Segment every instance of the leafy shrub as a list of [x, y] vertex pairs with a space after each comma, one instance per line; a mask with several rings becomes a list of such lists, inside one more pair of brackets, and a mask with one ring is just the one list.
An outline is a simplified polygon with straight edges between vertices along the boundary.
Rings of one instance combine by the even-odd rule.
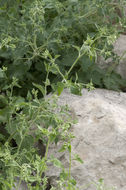
[[[86, 39], [87, 41], [87, 51], [83, 57], [79, 60], [70, 75], [75, 82], [75, 73], [77, 73], [79, 77], [79, 81], [83, 83], [89, 82], [91, 78], [96, 87], [104, 87], [114, 89], [116, 90], [120, 88], [120, 84], [115, 82], [116, 87], [114, 87], [110, 84], [106, 86], [106, 71], [102, 71], [95, 65], [97, 53], [104, 55], [106, 57], [112, 57], [111, 51], [112, 49], [112, 44], [117, 35], [117, 29], [121, 24], [125, 25], [125, 21], [123, 17], [123, 11], [121, 17], [116, 8], [123, 10], [123, 2], [118, 1], [116, 2], [109, 0], [105, 1], [97, 0], [90, 1], [90, 0], [83, 1], [75, 0], [41, 0], [20, 1], [10, 0], [8, 1], [1, 1], [0, 15], [1, 19], [0, 24], [1, 29], [0, 34], [1, 41], [0, 44], [0, 58], [1, 62], [0, 65], [8, 68], [7, 72], [8, 80], [4, 80], [4, 76], [0, 75], [1, 81], [1, 89], [14, 77], [18, 78], [22, 89], [16, 89], [16, 93], [26, 96], [28, 90], [32, 90], [33, 87], [32, 82], [40, 84], [45, 81], [46, 73], [44, 63], [50, 61], [43, 55], [47, 48], [53, 58], [59, 54], [56, 63], [64, 75], [69, 69], [78, 55], [78, 53], [74, 46], [81, 47]], [[58, 72], [52, 71], [49, 76], [51, 84], [62, 80]], [[49, 86], [48, 88], [49, 92], [51, 90]], [[114, 27], [112, 24], [114, 21]], [[119, 30], [123, 31], [123, 28]], [[110, 75], [110, 81], [111, 79], [111, 73]]]
[[[70, 170], [71, 164], [71, 159], [70, 162], [69, 171], [65, 171], [62, 163], [54, 158], [48, 161], [48, 148], [51, 143], [56, 143], [61, 140], [67, 142], [64, 146], [71, 156], [71, 140], [74, 136], [68, 132], [73, 122], [69, 116], [69, 111], [67, 107], [59, 107], [56, 102], [56, 98], [50, 100], [44, 98], [51, 90], [60, 95], [64, 88], [70, 88], [72, 93], [81, 95], [81, 90], [85, 85], [89, 90], [94, 89], [93, 84], [97, 87], [119, 90], [123, 86], [125, 86], [125, 82], [119, 75], [114, 72], [113, 67], [106, 70], [102, 70], [96, 65], [97, 55], [101, 55], [106, 59], [110, 57], [114, 63], [119, 63], [119, 57], [112, 52], [113, 47], [113, 43], [120, 32], [125, 32], [125, 25], [126, 21], [123, 15], [124, 2], [108, 0], [107, 1], [95, 0], [29, 0], [1, 0], [0, 5], [0, 67], [0, 141], [1, 145], [0, 150], [0, 189], [7, 190], [14, 188], [16, 178], [19, 178], [18, 189], [22, 181], [26, 182], [29, 189], [41, 189], [46, 190], [48, 186], [48, 178], [44, 175], [46, 170], [48, 170], [47, 162], [51, 162], [61, 168], [63, 173], [62, 177], [58, 183], [60, 189], [64, 189], [72, 190], [76, 189], [76, 181], [72, 179]], [[43, 155], [39, 155], [39, 151], [34, 145], [39, 142], [42, 142], [41, 146], [43, 149]], [[63, 117], [67, 118], [65, 123]], [[78, 161], [82, 160], [77, 157]]]
[[[39, 100], [37, 96], [38, 91], [34, 89], [31, 95], [29, 91], [26, 102], [22, 97], [16, 97], [12, 95], [8, 101], [8, 106], [6, 112], [6, 118], [1, 125], [1, 127], [4, 127], [4, 133], [1, 133], [0, 138], [1, 143], [0, 154], [0, 189], [4, 189], [7, 190], [12, 189], [17, 181], [17, 177], [20, 180], [16, 186], [16, 190], [19, 188], [22, 181], [26, 182], [28, 189], [41, 189], [46, 190], [48, 183], [48, 178], [44, 174], [48, 167], [47, 163], [51, 162], [55, 164], [55, 166], [59, 167], [65, 172], [62, 164], [55, 158], [48, 158], [48, 149], [51, 143], [56, 143], [59, 141], [65, 141], [65, 147], [64, 151], [68, 150], [71, 155], [71, 147], [70, 143], [73, 136], [68, 130], [71, 126], [73, 122], [70, 116], [69, 110], [67, 106], [58, 106], [56, 97], [49, 99], [43, 99]], [[13, 81], [9, 88], [6, 93], [12, 93], [14, 86], [18, 86], [17, 80], [13, 77]], [[68, 183], [70, 183], [71, 177], [70, 170], [68, 176]], [[36, 146], [36, 142], [41, 142], [40, 144]], [[33, 96], [33, 100], [31, 100], [32, 94]], [[41, 150], [37, 149], [40, 148]]]

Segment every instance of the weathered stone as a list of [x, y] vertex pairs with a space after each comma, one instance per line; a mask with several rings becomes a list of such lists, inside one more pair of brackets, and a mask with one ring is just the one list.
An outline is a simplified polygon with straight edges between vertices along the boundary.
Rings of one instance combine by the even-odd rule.
[[117, 55], [121, 56], [119, 57], [123, 56], [121, 60], [119, 65], [118, 65], [116, 69], [117, 73], [118, 73], [123, 77], [121, 78], [125, 78], [126, 80], [126, 35], [120, 35], [120, 36], [117, 41], [116, 41], [114, 45], [114, 50], [116, 54], [117, 52]]
[[[17, 190], [17, 186], [18, 188], [18, 190], [28, 190], [26, 183], [23, 181], [21, 183], [18, 181], [21, 179], [17, 178], [15, 184], [15, 188], [14, 186], [12, 190]], [[20, 184], [19, 186], [19, 182]]]
[[[120, 35], [120, 36], [116, 41], [114, 45], [114, 51], [117, 55], [121, 57], [122, 55], [122, 59], [120, 60], [120, 64], [115, 67], [115, 71], [122, 76], [123, 79], [126, 79], [126, 35]], [[106, 60], [105, 61], [103, 57], [98, 57], [98, 59], [97, 63], [99, 66], [99, 67], [103, 69], [103, 68], [107, 68], [113, 64], [111, 59], [110, 58]]]
[[[85, 163], [81, 164], [76, 161], [72, 161], [72, 176], [76, 179], [79, 189], [84, 190], [88, 190], [95, 189], [93, 184], [88, 187], [85, 186], [95, 181], [97, 183], [100, 178], [103, 178], [105, 183], [107, 187], [115, 187], [116, 190], [126, 190], [126, 94], [101, 89], [97, 89], [93, 91], [89, 92], [84, 88], [82, 96], [71, 95], [68, 91], [64, 91], [59, 99], [59, 104], [61, 105], [68, 104], [75, 113], [78, 118], [78, 123], [73, 126], [71, 130], [76, 137], [72, 142], [72, 154], [78, 154]], [[52, 154], [64, 163], [65, 167], [68, 168], [69, 162], [69, 157], [67, 152], [63, 153], [59, 153], [58, 150], [61, 146], [61, 143], [56, 146], [54, 145], [50, 147], [49, 152], [49, 156]], [[54, 166], [49, 166], [50, 171], [46, 174], [51, 178], [51, 183], [55, 185], [55, 179], [59, 177], [60, 170], [53, 167]]]

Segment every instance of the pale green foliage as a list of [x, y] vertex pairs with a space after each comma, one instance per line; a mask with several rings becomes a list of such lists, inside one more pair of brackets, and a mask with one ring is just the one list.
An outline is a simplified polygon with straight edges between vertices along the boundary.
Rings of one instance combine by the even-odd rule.
[[[0, 7], [0, 67], [0, 146], [0, 190], [10, 190], [14, 185], [17, 177], [19, 180], [16, 190], [18, 190], [22, 181], [26, 182], [29, 190], [46, 190], [48, 183], [48, 178], [44, 174], [49, 168], [47, 163], [50, 162], [56, 167], [61, 169], [60, 179], [57, 182], [57, 187], [51, 187], [52, 190], [56, 189], [61, 190], [78, 190], [75, 179], [71, 177], [71, 168], [72, 158], [83, 163], [77, 154], [72, 157], [71, 141], [74, 137], [70, 132], [70, 127], [74, 122], [71, 117], [67, 106], [58, 106], [57, 99], [62, 92], [64, 88], [69, 88], [72, 93], [80, 95], [83, 87], [92, 90], [97, 87], [119, 90], [124, 86], [126, 81], [114, 72], [115, 66], [120, 63], [120, 59], [112, 50], [112, 45], [118, 36], [120, 32], [125, 32], [126, 20], [124, 17], [124, 7], [125, 1], [99, 0], [25, 0], [0, 0]], [[48, 150], [51, 144], [62, 141], [63, 145], [60, 150], [69, 152], [69, 166], [68, 171], [64, 168], [63, 164], [53, 156], [48, 159]], [[97, 55], [101, 55], [106, 59], [111, 57], [114, 65], [106, 71], [96, 67]], [[40, 155], [35, 145], [38, 141], [42, 141], [43, 155]], [[106, 190], [101, 180], [96, 186], [96, 190]], [[52, 97], [47, 99], [46, 95], [51, 91], [53, 91]]]

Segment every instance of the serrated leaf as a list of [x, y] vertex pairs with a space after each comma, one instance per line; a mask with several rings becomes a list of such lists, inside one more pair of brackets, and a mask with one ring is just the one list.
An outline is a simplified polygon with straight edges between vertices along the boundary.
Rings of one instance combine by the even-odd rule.
[[18, 65], [12, 65], [10, 66], [9, 64], [8, 69], [8, 74], [10, 78], [14, 77], [21, 80], [25, 80], [24, 79], [27, 75], [27, 71], [29, 70], [29, 66], [28, 68], [27, 64], [20, 62], [20, 64]]
[[[31, 146], [32, 147], [34, 142], [34, 139], [33, 136], [29, 135], [23, 137], [23, 139], [21, 138], [20, 134], [17, 133], [17, 134], [14, 135], [13, 139], [14, 138], [18, 146], [22, 140], [21, 148], [24, 148], [29, 150]], [[22, 141], [23, 140], [23, 141]]]
[[14, 100], [15, 105], [17, 105], [25, 102], [25, 99], [23, 97], [19, 96], [15, 97], [14, 98], [13, 96]]
[[109, 89], [119, 91], [120, 87], [120, 83], [116, 80], [115, 79], [113, 76], [114, 75], [106, 75], [103, 79], [104, 84], [108, 90]]
[[82, 70], [82, 71], [86, 72], [89, 68], [90, 67], [93, 65], [93, 62], [88, 56], [84, 55], [80, 60], [80, 62], [79, 60]]
[[45, 72], [45, 67], [43, 63], [38, 61], [39, 62], [35, 63], [35, 69], [40, 72]]
[[[27, 136], [23, 139], [21, 148], [24, 148], [29, 150], [31, 146], [32, 148], [34, 141], [34, 140], [33, 136], [27, 135], [29, 136]], [[16, 140], [16, 142], [17, 142], [17, 141]]]
[[4, 122], [3, 123], [7, 122], [8, 116], [9, 118], [10, 111], [11, 111], [9, 107], [4, 107], [6, 108], [0, 109], [0, 122]]
[[76, 51], [71, 51], [73, 50], [65, 52], [64, 51], [63, 59], [62, 57], [61, 63], [65, 66], [71, 66], [74, 62], [78, 55], [78, 52]]
[[81, 90], [83, 89], [78, 86], [73, 84], [72, 86], [71, 84], [70, 90], [72, 94], [79, 95], [81, 96], [82, 95]]
[[98, 87], [102, 87], [102, 78], [105, 77], [96, 70], [94, 70], [91, 74], [91, 78], [94, 84], [100, 86]]

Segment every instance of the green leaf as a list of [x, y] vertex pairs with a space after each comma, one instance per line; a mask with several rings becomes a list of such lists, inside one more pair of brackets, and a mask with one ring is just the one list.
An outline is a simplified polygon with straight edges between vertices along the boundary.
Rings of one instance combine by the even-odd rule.
[[5, 186], [9, 188], [12, 189], [12, 185], [6, 180], [5, 179], [3, 180], [2, 178], [2, 183], [5, 185], [7, 185]]
[[58, 152], [62, 152], [66, 151], [68, 146], [66, 145], [68, 144], [66, 144], [62, 145], [62, 146]]
[[73, 160], [75, 160], [81, 163], [82, 165], [84, 163], [82, 159], [80, 158], [78, 154], [75, 154]]
[[102, 80], [104, 76], [105, 75], [103, 75], [99, 72], [97, 71], [99, 70], [93, 70], [91, 74], [91, 78], [94, 84], [100, 86], [98, 87], [102, 87]]
[[70, 50], [65, 52], [64, 51], [63, 60], [62, 58], [61, 63], [65, 66], [72, 66], [72, 65], [77, 57], [78, 55], [77, 51], [75, 51], [71, 50], [70, 52]]
[[21, 61], [19, 65], [8, 65], [8, 69], [7, 72], [10, 78], [14, 77], [18, 79], [23, 80], [25, 79], [27, 75], [27, 71], [29, 70], [29, 67], [27, 66], [28, 65], [22, 62]]
[[27, 100], [30, 101], [32, 100], [32, 96], [30, 92], [31, 91], [28, 91], [27, 96]]
[[93, 60], [91, 60], [88, 56], [84, 55], [80, 60], [80, 62], [79, 60], [82, 70], [82, 71], [87, 72], [85, 71], [89, 71], [88, 70], [93, 64], [94, 63]]
[[8, 101], [6, 97], [2, 95], [0, 95], [0, 108], [4, 108], [8, 103]]
[[81, 91], [82, 89], [83, 88], [75, 84], [72, 84], [70, 88], [71, 93], [76, 95], [80, 95], [81, 96], [82, 95]]
[[0, 79], [1, 79], [5, 78], [5, 74], [1, 68], [0, 69]]
[[47, 78], [45, 82], [46, 86], [49, 86], [50, 84], [50, 80], [48, 79]]
[[3, 140], [5, 140], [5, 136], [2, 134], [0, 134], [0, 141]]
[[[23, 149], [23, 148], [28, 150], [32, 147], [34, 143], [34, 139], [33, 136], [28, 135], [27, 137], [26, 135], [24, 139], [23, 139], [21, 148]], [[17, 143], [17, 139], [15, 139], [16, 141]], [[19, 143], [18, 144], [19, 146]]]
[[15, 105], [20, 105], [21, 103], [25, 103], [25, 99], [23, 97], [19, 96], [15, 97], [12, 98], [14, 99], [13, 102]]
[[105, 179], [101, 178], [99, 179], [99, 183], [103, 184], [104, 180]]
[[115, 73], [110, 73], [112, 74], [105, 75], [105, 77], [103, 79], [104, 84], [108, 90], [109, 89], [119, 91], [121, 86], [122, 83], [123, 85], [123, 79], [121, 79], [120, 75]]
[[58, 74], [57, 66], [58, 65], [54, 64], [50, 66], [50, 72], [52, 72], [54, 74]]
[[45, 90], [43, 86], [35, 83], [31, 83], [38, 89], [39, 89], [43, 96], [45, 95]]
[[71, 150], [72, 148], [70, 143], [68, 146], [68, 150], [70, 154], [71, 152]]
[[69, 175], [67, 171], [63, 170], [60, 174], [60, 179], [63, 180], [67, 180]]
[[89, 84], [88, 82], [85, 86], [88, 90], [89, 91], [96, 89], [95, 88], [92, 82], [92, 79]]
[[58, 82], [57, 84], [57, 88], [58, 96], [60, 96], [65, 86], [66, 85], [62, 82]]
[[78, 3], [78, 0], [69, 0], [70, 3]]
[[45, 72], [45, 67], [43, 63], [38, 61], [39, 62], [35, 63], [35, 69], [40, 72]]
[[77, 46], [73, 45], [74, 49], [75, 48], [79, 53], [81, 48]]
[[71, 184], [75, 186], [77, 183], [75, 179], [73, 178], [71, 179], [70, 180]]
[[59, 168], [63, 168], [63, 166], [60, 160], [57, 159], [52, 157], [51, 161], [53, 164], [55, 166]]
[[39, 126], [37, 126], [39, 130], [40, 130], [43, 135], [48, 136], [49, 134], [49, 133], [48, 129], [44, 128], [42, 128], [42, 127], [38, 125]]
[[9, 107], [4, 107], [6, 108], [0, 109], [0, 122], [4, 122], [3, 123], [7, 122], [7, 120], [10, 114], [10, 110], [11, 111]]

